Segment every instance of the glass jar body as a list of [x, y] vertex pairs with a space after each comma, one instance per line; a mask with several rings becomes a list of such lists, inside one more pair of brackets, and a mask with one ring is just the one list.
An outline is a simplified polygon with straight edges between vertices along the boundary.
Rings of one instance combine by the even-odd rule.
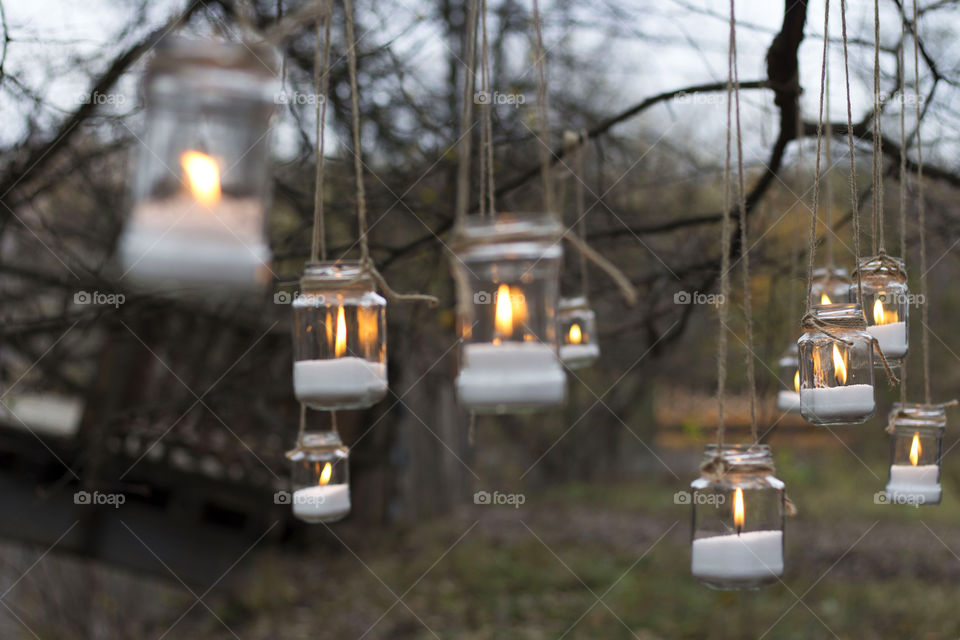
[[810, 305], [845, 303], [850, 302], [850, 278], [846, 269], [836, 267], [832, 268], [818, 268], [814, 270], [810, 296]]
[[599, 357], [600, 351], [597, 339], [596, 316], [594, 312], [590, 307], [585, 297], [560, 298], [558, 317], [558, 329], [560, 344], [559, 352], [560, 358], [564, 365], [571, 369], [576, 369], [586, 367], [594, 363]]
[[777, 408], [781, 411], [791, 413], [800, 413], [800, 397], [799, 393], [800, 385], [798, 350], [796, 343], [790, 345], [778, 361], [778, 379]]
[[350, 512], [349, 469], [349, 449], [344, 446], [336, 432], [316, 434], [305, 434], [301, 445], [288, 454], [292, 467], [291, 475], [293, 492], [291, 499], [294, 516], [309, 523], [334, 522], [342, 519]]
[[890, 444], [890, 478], [885, 491], [888, 504], [903, 504], [914, 506], [940, 504], [942, 493], [940, 478], [941, 474], [942, 439], [946, 424], [945, 410], [942, 406], [908, 403], [904, 405], [896, 402], [890, 414], [892, 429]]
[[[800, 388], [800, 412], [809, 423], [821, 425], [850, 424], [862, 423], [873, 416], [875, 409], [872, 336], [862, 330], [830, 325], [828, 329], [832, 336], [817, 329], [807, 329], [798, 341]], [[832, 321], [849, 321], [858, 318], [861, 311], [857, 304], [819, 305], [813, 308], [813, 315], [828, 324]]]
[[[161, 46], [149, 64], [144, 78], [145, 126], [136, 166], [131, 217], [119, 241], [118, 258], [126, 278], [135, 284], [162, 292], [199, 291], [208, 295], [261, 290], [270, 279], [270, 253], [266, 235], [265, 209], [270, 190], [269, 122], [274, 110], [275, 78], [245, 45], [171, 38]], [[270, 60], [270, 55], [261, 52], [263, 59]]]
[[[753, 589], [777, 582], [783, 571], [784, 509], [784, 484], [773, 475], [773, 461], [767, 445], [726, 445], [721, 452], [729, 470], [719, 479], [706, 473], [691, 484], [691, 502], [693, 509], [693, 526], [691, 568], [694, 576], [709, 587], [720, 589]], [[716, 445], [709, 445], [704, 458], [707, 463], [716, 458], [718, 451]]]
[[301, 281], [301, 291], [293, 301], [294, 327], [294, 387], [297, 400], [314, 409], [324, 410], [366, 408], [381, 400], [387, 394], [386, 300], [375, 291], [373, 282], [357, 262], [317, 263], [308, 265]]
[[562, 405], [565, 399], [566, 379], [557, 351], [557, 315], [560, 267], [562, 252], [559, 242], [561, 229], [551, 216], [542, 214], [502, 214], [496, 220], [472, 219], [461, 232], [454, 268], [460, 285], [459, 295], [465, 296], [469, 317], [461, 318], [461, 365], [456, 384], [460, 403], [475, 411], [501, 413], [524, 411]]
[[[902, 260], [888, 257], [886, 262], [875, 260], [865, 262], [860, 269], [862, 300], [861, 300], [856, 282], [850, 286], [850, 299], [861, 304], [866, 313], [867, 331], [877, 339], [880, 349], [889, 365], [898, 366], [907, 354], [909, 345], [909, 291]], [[878, 358], [877, 365], [881, 364]]]

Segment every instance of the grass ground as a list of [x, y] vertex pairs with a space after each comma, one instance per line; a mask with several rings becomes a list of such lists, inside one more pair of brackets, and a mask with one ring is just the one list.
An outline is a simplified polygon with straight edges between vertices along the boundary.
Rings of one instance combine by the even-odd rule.
[[[570, 484], [531, 496], [523, 507], [469, 505], [454, 517], [410, 527], [364, 532], [345, 527], [329, 532], [329, 548], [304, 558], [262, 557], [230, 597], [216, 597], [214, 609], [241, 637], [534, 639], [545, 638], [791, 639], [838, 638], [862, 640], [898, 638], [943, 639], [960, 637], [958, 594], [960, 531], [953, 525], [960, 520], [960, 481], [947, 477], [943, 505], [918, 509], [875, 504], [873, 495], [887, 480], [881, 457], [862, 464], [840, 446], [834, 453], [810, 452], [783, 457], [778, 468], [801, 512], [787, 523], [787, 573], [780, 585], [744, 594], [706, 590], [689, 576], [689, 507], [674, 505], [672, 495], [683, 484], [667, 473], [633, 482]], [[201, 610], [191, 622], [207, 633], [230, 637], [221, 624]]]
[[[98, 638], [230, 638], [283, 640], [329, 638], [412, 639], [444, 638], [473, 639], [607, 638], [744, 640], [748, 638], [791, 639], [954, 639], [960, 637], [960, 556], [960, 477], [946, 473], [944, 504], [920, 509], [876, 504], [872, 496], [886, 482], [885, 462], [879, 449], [859, 461], [838, 442], [835, 447], [800, 452], [781, 449], [778, 470], [800, 512], [787, 523], [787, 571], [782, 583], [754, 593], [715, 592], [703, 587], [689, 576], [689, 507], [673, 503], [673, 494], [693, 477], [678, 479], [666, 471], [630, 481], [565, 485], [527, 495], [523, 507], [466, 505], [452, 516], [414, 525], [371, 529], [348, 522], [316, 532], [321, 542], [303, 554], [266, 552], [253, 558], [204, 597], [202, 606], [182, 585], [165, 583], [119, 587], [99, 570], [73, 588], [88, 597], [101, 613]], [[41, 638], [76, 638], [75, 631], [53, 620], [48, 592], [23, 584], [17, 594], [36, 593], [37, 603], [6, 599], [32, 626]], [[2, 637], [34, 637], [14, 622]], [[61, 593], [57, 600], [68, 606], [75, 601]]]

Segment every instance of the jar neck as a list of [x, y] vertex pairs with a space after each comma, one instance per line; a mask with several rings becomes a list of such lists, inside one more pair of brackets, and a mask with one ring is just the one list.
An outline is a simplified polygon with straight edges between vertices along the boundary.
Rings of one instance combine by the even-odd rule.
[[768, 445], [756, 444], [726, 444], [719, 448], [716, 444], [710, 444], [705, 447], [703, 462], [705, 466], [721, 458], [727, 473], [771, 472], [774, 468], [774, 463], [772, 453]]
[[359, 291], [372, 291], [375, 287], [373, 279], [359, 261], [328, 261], [326, 262], [310, 262], [305, 266], [303, 275], [300, 280], [301, 290], [308, 291], [350, 290]]

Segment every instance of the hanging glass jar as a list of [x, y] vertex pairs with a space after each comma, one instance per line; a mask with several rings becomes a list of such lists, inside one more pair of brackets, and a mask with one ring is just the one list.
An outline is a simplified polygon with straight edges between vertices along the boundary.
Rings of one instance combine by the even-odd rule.
[[303, 434], [302, 442], [294, 449], [286, 454], [292, 465], [292, 504], [294, 517], [309, 523], [334, 522], [340, 520], [349, 514], [351, 508], [349, 478], [349, 449], [344, 445], [336, 431]]
[[778, 372], [779, 386], [777, 396], [777, 408], [781, 411], [791, 413], [800, 413], [800, 380], [798, 351], [796, 343], [790, 345], [778, 361]]
[[902, 404], [896, 403], [891, 410], [888, 430], [891, 434], [890, 462], [890, 477], [885, 492], [888, 504], [906, 504], [914, 506], [939, 504], [941, 500], [941, 486], [940, 482], [942, 439], [947, 423], [944, 406], [913, 403]]
[[841, 267], [831, 267], [829, 268], [816, 268], [813, 272], [810, 299], [811, 305], [839, 303], [845, 303], [850, 301], [850, 279], [847, 270]]
[[862, 261], [859, 271], [862, 284], [863, 300], [859, 300], [856, 280], [850, 287], [851, 300], [859, 302], [866, 312], [867, 331], [876, 338], [881, 351], [890, 366], [898, 366], [908, 351], [909, 334], [908, 329], [909, 301], [909, 293], [903, 259], [882, 255]]
[[563, 405], [566, 392], [566, 376], [557, 354], [557, 315], [562, 229], [554, 217], [546, 214], [501, 214], [494, 220], [471, 216], [459, 233], [454, 264], [461, 298], [461, 367], [456, 383], [460, 403], [475, 411], [505, 413]]
[[[725, 444], [721, 451], [715, 444], [706, 446], [702, 475], [690, 485], [693, 516], [691, 567], [692, 575], [708, 586], [717, 589], [753, 589], [776, 582], [783, 572], [785, 498], [784, 483], [775, 477], [772, 454], [768, 445]], [[719, 452], [723, 461], [724, 471], [720, 476], [716, 472]]]
[[382, 399], [387, 394], [386, 337], [385, 315], [386, 300], [376, 292], [374, 281], [358, 262], [313, 262], [307, 265], [300, 282], [301, 291], [293, 302], [294, 324], [294, 388], [297, 399], [313, 409], [354, 409], [368, 407]]
[[861, 308], [856, 303], [814, 305], [811, 315], [823, 324], [832, 336], [815, 326], [808, 326], [798, 341], [800, 372], [800, 408], [802, 416], [810, 423], [822, 425], [862, 423], [872, 416], [875, 410], [872, 336], [865, 331]]
[[597, 341], [596, 318], [594, 311], [590, 308], [586, 297], [581, 296], [570, 298], [560, 298], [558, 317], [560, 345], [559, 353], [561, 361], [570, 369], [577, 369], [591, 365], [599, 358], [600, 352], [599, 345]]
[[146, 123], [139, 150], [133, 189], [133, 209], [118, 244], [118, 261], [124, 280], [162, 293], [198, 291], [211, 295], [259, 290], [271, 279], [269, 246], [266, 238], [265, 205], [270, 189], [268, 128], [277, 89], [272, 51], [249, 43], [196, 40], [171, 36], [163, 39], [147, 66], [143, 82]]

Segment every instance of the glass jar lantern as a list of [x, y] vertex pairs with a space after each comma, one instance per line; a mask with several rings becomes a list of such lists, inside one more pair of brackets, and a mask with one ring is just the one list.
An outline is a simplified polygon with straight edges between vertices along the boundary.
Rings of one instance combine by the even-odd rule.
[[800, 413], [800, 379], [798, 353], [797, 345], [794, 343], [789, 346], [778, 361], [778, 380], [779, 384], [777, 396], [777, 408], [781, 411], [791, 413]]
[[902, 404], [895, 403], [890, 415], [891, 438], [890, 459], [890, 478], [885, 491], [888, 504], [935, 505], [940, 503], [942, 494], [940, 481], [942, 440], [946, 425], [946, 416], [944, 406], [913, 403]]
[[898, 366], [908, 351], [909, 337], [908, 329], [909, 301], [909, 293], [903, 260], [883, 255], [863, 261], [859, 270], [863, 295], [863, 300], [859, 300], [856, 281], [850, 285], [850, 295], [852, 300], [860, 303], [866, 313], [867, 331], [876, 338], [881, 351], [890, 366]]
[[850, 278], [847, 270], [841, 267], [833, 267], [829, 268], [816, 268], [813, 272], [810, 300], [811, 305], [845, 303], [850, 301]]
[[554, 217], [547, 214], [500, 214], [496, 219], [470, 218], [459, 231], [454, 263], [461, 297], [461, 309], [469, 310], [461, 320], [461, 367], [455, 383], [461, 405], [475, 411], [505, 413], [559, 406], [566, 400], [566, 375], [558, 358], [557, 316], [562, 229]]
[[784, 483], [775, 477], [771, 451], [767, 445], [726, 445], [720, 450], [714, 445], [707, 445], [703, 462], [710, 463], [721, 453], [727, 469], [720, 478], [707, 471], [691, 484], [691, 500], [693, 515], [691, 573], [707, 586], [718, 589], [753, 589], [777, 582], [784, 570], [784, 534], [785, 498]]
[[851, 303], [839, 304], [817, 305], [812, 308], [812, 315], [826, 325], [828, 331], [839, 340], [816, 328], [807, 328], [798, 341], [800, 384], [800, 410], [804, 420], [819, 425], [850, 424], [861, 423], [873, 416], [875, 409], [872, 336], [864, 330], [850, 327], [863, 323], [860, 305]]
[[293, 301], [294, 327], [294, 388], [297, 399], [312, 409], [353, 409], [369, 407], [383, 398], [388, 390], [386, 358], [386, 300], [375, 291], [375, 283], [358, 262], [323, 262], [308, 264], [300, 282], [301, 291]]
[[342, 442], [336, 431], [304, 434], [301, 445], [286, 454], [292, 465], [291, 475], [293, 492], [291, 500], [294, 516], [303, 521], [312, 523], [335, 522], [345, 517], [351, 510], [349, 479], [349, 450]]
[[560, 298], [558, 316], [560, 345], [559, 352], [560, 358], [564, 365], [571, 369], [577, 369], [591, 365], [599, 358], [600, 350], [597, 340], [596, 317], [594, 311], [590, 308], [586, 297], [581, 296], [570, 298]]
[[265, 204], [270, 190], [269, 153], [269, 124], [278, 88], [271, 50], [248, 43], [196, 40], [172, 36], [163, 39], [147, 66], [143, 82], [146, 119], [134, 176], [132, 214], [119, 240], [117, 257], [124, 281], [162, 293], [198, 291], [211, 295], [261, 290], [271, 277], [270, 256], [265, 224]]

